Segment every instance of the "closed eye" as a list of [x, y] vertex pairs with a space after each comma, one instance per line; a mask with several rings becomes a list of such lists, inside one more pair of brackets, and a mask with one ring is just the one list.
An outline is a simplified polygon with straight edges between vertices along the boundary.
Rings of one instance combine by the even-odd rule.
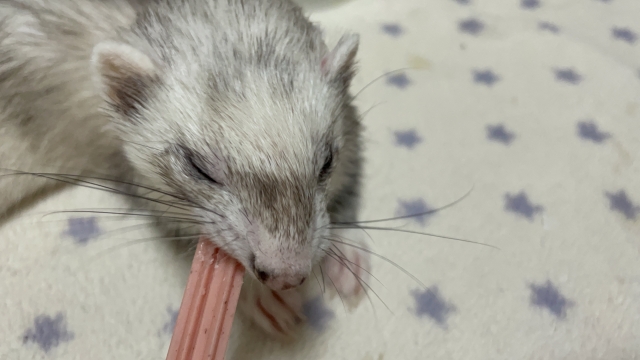
[[331, 150], [328, 154], [322, 167], [319, 174], [319, 178], [320, 182], [322, 182], [326, 181], [333, 167], [333, 153]]
[[221, 185], [221, 183], [212, 177], [197, 164], [194, 160], [192, 156], [188, 156], [188, 160], [195, 176], [201, 180], [209, 181], [210, 182], [217, 185]]

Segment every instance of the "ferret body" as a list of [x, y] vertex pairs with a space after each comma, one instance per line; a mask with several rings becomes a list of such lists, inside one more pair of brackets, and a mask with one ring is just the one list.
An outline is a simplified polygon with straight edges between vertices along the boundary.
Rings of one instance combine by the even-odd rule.
[[361, 166], [360, 143], [361, 126], [349, 92], [359, 37], [345, 34], [333, 49], [327, 49], [319, 30], [288, 0], [8, 0], [0, 2], [0, 169], [0, 217], [28, 197], [60, 181], [82, 183], [104, 181], [153, 215], [161, 214], [158, 223], [164, 230], [185, 234], [184, 219], [188, 225], [197, 224], [196, 234], [205, 234], [244, 265], [263, 285], [246, 287], [240, 306], [258, 325], [273, 333], [289, 334], [299, 318], [300, 300], [296, 289], [319, 263], [344, 297], [361, 293], [360, 282], [341, 266], [352, 264], [351, 271], [364, 278], [369, 258], [343, 244], [361, 237], [344, 229], [332, 229], [332, 224], [354, 222], [357, 218]]

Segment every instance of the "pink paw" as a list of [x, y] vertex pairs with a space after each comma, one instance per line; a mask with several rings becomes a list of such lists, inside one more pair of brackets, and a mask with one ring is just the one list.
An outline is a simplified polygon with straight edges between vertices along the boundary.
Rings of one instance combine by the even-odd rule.
[[343, 243], [333, 242], [328, 250], [329, 255], [324, 260], [323, 268], [325, 275], [325, 281], [329, 287], [333, 287], [344, 301], [348, 302], [352, 305], [356, 305], [368, 290], [368, 285], [371, 277], [370, 272], [371, 267], [368, 249], [363, 239], [363, 234], [360, 230], [352, 229], [334, 229], [335, 238]]
[[302, 297], [298, 289], [276, 292], [259, 283], [252, 279], [250, 283], [242, 290], [246, 290], [241, 296], [239, 306], [242, 311], [252, 321], [267, 333], [277, 338], [291, 338], [295, 337], [295, 329], [306, 320], [302, 312]]

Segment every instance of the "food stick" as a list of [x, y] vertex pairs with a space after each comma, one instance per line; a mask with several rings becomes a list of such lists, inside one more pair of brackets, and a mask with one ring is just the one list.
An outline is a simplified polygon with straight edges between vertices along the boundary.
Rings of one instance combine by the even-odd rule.
[[232, 324], [243, 280], [244, 270], [243, 266], [224, 252], [214, 246], [212, 242], [203, 237], [199, 241], [172, 338], [166, 360], [224, 360]]

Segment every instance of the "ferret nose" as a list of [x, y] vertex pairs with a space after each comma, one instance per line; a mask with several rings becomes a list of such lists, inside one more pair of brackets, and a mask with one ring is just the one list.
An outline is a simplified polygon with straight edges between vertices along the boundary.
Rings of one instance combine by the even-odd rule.
[[298, 273], [272, 273], [264, 270], [258, 267], [254, 267], [254, 271], [256, 276], [262, 283], [266, 285], [270, 288], [277, 291], [291, 289], [301, 285], [306, 281], [306, 275]]

